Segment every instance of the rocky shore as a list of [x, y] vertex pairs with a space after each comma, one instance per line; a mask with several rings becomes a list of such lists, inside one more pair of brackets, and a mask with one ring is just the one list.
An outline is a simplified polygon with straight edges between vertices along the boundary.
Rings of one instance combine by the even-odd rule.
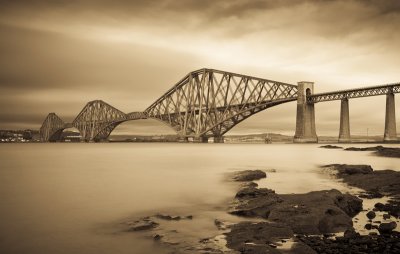
[[[244, 253], [251, 254], [274, 253], [294, 253], [301, 254], [324, 253], [400, 253], [400, 233], [396, 231], [397, 224], [394, 220], [399, 219], [400, 172], [390, 170], [380, 171], [374, 171], [370, 165], [358, 165], [332, 164], [322, 167], [335, 173], [336, 177], [349, 185], [363, 189], [366, 193], [360, 193], [359, 197], [333, 189], [299, 194], [278, 194], [274, 190], [266, 188], [259, 188], [255, 181], [268, 177], [264, 170], [247, 170], [235, 172], [229, 176], [229, 181], [237, 183], [238, 190], [227, 209], [227, 213], [232, 215], [235, 220], [214, 219], [214, 229], [210, 231], [207, 237], [195, 237], [190, 233], [180, 229], [189, 223], [196, 223], [196, 216], [184, 215], [156, 214], [125, 223], [125, 232], [145, 232], [145, 236], [167, 247], [173, 253], [182, 253], [186, 254], [195, 253]], [[368, 221], [365, 225], [365, 229], [372, 230], [368, 235], [360, 235], [355, 229], [353, 224], [354, 216], [363, 211], [363, 199], [379, 197], [388, 195], [394, 198], [388, 204], [376, 203], [374, 208], [365, 215]], [[377, 213], [383, 213], [383, 221], [373, 221]], [[170, 227], [176, 225], [175, 229]]]
[[340, 146], [332, 145], [322, 145], [324, 146], [320, 146], [320, 148], [331, 149], [342, 149], [346, 151], [370, 151], [374, 152], [375, 155], [386, 157], [400, 158], [400, 148], [388, 147], [379, 146], [369, 147], [360, 148], [358, 147], [352, 147], [344, 148]]
[[[265, 188], [259, 188], [249, 183], [248, 186], [244, 186], [238, 191], [230, 205], [229, 213], [247, 218], [260, 218], [266, 220], [259, 222], [255, 222], [245, 221], [231, 226], [231, 231], [225, 233], [228, 247], [242, 253], [256, 254], [261, 253], [319, 253], [310, 245], [304, 240], [309, 235], [331, 236], [334, 233], [354, 231], [352, 217], [362, 210], [362, 200], [353, 195], [341, 193], [339, 190], [316, 191], [303, 194], [278, 194], [273, 190]], [[292, 243], [286, 248], [281, 247], [288, 242]]]

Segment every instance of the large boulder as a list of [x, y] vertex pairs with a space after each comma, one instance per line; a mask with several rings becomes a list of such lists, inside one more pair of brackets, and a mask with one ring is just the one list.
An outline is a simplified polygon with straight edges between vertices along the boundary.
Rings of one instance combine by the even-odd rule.
[[229, 212], [232, 214], [251, 217], [260, 217], [268, 219], [269, 221], [287, 225], [291, 227], [295, 233], [311, 234], [330, 233], [339, 232], [352, 228], [352, 221], [351, 217], [358, 213], [362, 208], [362, 200], [354, 196], [347, 194], [343, 194], [337, 190], [323, 191], [317, 191], [304, 194], [290, 194], [278, 195], [273, 190], [262, 188], [246, 188], [239, 191], [231, 204]]
[[251, 217], [257, 216], [260, 217], [267, 218], [270, 212], [270, 208], [274, 207], [277, 203], [282, 202], [282, 199], [276, 194], [274, 190], [269, 189], [265, 188], [248, 187], [242, 189], [236, 194], [235, 198], [231, 203], [230, 207], [228, 211], [229, 213], [242, 216]]
[[351, 217], [353, 217], [360, 212], [363, 208], [362, 203], [363, 203], [362, 199], [359, 198], [355, 196], [348, 194], [339, 194], [339, 193], [334, 197], [335, 203], [335, 204], [345, 212], [345, 213]]
[[275, 249], [270, 245], [284, 238], [291, 238], [293, 235], [293, 231], [287, 226], [283, 224], [263, 222], [253, 223], [255, 222], [241, 222], [236, 224], [231, 227], [231, 231], [226, 234], [227, 247], [231, 249], [239, 251], [242, 253], [282, 253]]
[[[260, 222], [241, 222], [232, 226], [231, 227], [231, 232], [225, 233], [228, 248], [247, 254], [266, 254], [285, 253], [308, 254], [316, 254], [315, 251], [303, 243], [298, 241], [294, 236], [294, 232], [289, 226], [280, 223]], [[282, 249], [277, 248], [282, 242], [286, 242], [290, 238], [296, 242], [292, 246], [291, 250], [282, 251]]]

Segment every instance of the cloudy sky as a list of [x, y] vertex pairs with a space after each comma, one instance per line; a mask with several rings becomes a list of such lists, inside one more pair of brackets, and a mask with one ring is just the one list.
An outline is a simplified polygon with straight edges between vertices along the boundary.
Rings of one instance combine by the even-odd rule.
[[[102, 99], [124, 112], [142, 111], [190, 71], [205, 67], [240, 73], [295, 84], [299, 81], [306, 80], [315, 82], [315, 92], [321, 92], [372, 85], [400, 82], [400, 1], [389, 1], [325, 1], [233, 0], [219, 1], [215, 0], [105, 1], [0, 1], [0, 129], [39, 128], [47, 113], [55, 112], [65, 121], [72, 121], [86, 103], [91, 100]], [[248, 119], [231, 130], [230, 134], [269, 132], [294, 133], [296, 103], [288, 103], [262, 112]], [[371, 134], [383, 134], [385, 96], [350, 100], [351, 129], [353, 134], [365, 134], [368, 127]], [[340, 102], [316, 104], [317, 132], [321, 135], [338, 135]], [[172, 131], [154, 120], [142, 120], [121, 124], [116, 133], [167, 133]], [[396, 126], [400, 130], [400, 115]]]

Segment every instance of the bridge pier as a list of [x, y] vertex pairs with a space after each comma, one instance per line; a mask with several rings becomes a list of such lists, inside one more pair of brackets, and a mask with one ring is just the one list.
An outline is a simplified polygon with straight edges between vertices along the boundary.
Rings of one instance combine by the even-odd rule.
[[208, 143], [208, 137], [203, 137], [199, 136], [201, 137], [193, 137], [193, 143]]
[[307, 95], [313, 94], [314, 86], [314, 82], [308, 82], [302, 81], [304, 82], [298, 82], [298, 93], [297, 104], [296, 127], [296, 131], [293, 142], [296, 143], [318, 143], [318, 138], [316, 134], [315, 123], [315, 118], [314, 103], [307, 102]]
[[389, 92], [386, 96], [386, 107], [385, 124], [384, 141], [387, 142], [397, 141], [396, 125], [395, 108], [395, 99], [394, 94], [393, 92]]
[[340, 129], [338, 141], [340, 143], [346, 143], [351, 142], [350, 128], [349, 111], [349, 103], [348, 98], [345, 98], [341, 99], [340, 121]]
[[181, 143], [185, 143], [189, 142], [188, 137], [180, 137], [176, 140]]
[[224, 137], [222, 136], [217, 136], [213, 137], [214, 139], [214, 143], [224, 143]]

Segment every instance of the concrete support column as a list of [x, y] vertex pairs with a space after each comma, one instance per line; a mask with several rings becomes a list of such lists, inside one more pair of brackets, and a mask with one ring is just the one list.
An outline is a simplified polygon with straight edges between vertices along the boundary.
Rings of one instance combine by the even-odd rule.
[[315, 118], [314, 103], [308, 103], [305, 96], [313, 94], [314, 86], [314, 82], [306, 82], [298, 82], [298, 95], [297, 104], [296, 127], [296, 131], [293, 142], [296, 143], [318, 143], [318, 138], [316, 134], [315, 122]]
[[395, 98], [393, 93], [388, 93], [386, 96], [386, 107], [385, 124], [384, 141], [386, 142], [397, 141], [396, 125], [395, 108]]
[[224, 143], [224, 137], [222, 136], [215, 136], [214, 139], [214, 143]]
[[201, 137], [194, 137], [193, 139], [193, 143], [208, 143], [208, 137], [203, 137], [199, 136]]
[[340, 120], [340, 129], [338, 142], [340, 143], [344, 143], [351, 142], [350, 129], [349, 110], [349, 102], [347, 98], [345, 98], [341, 100]]

